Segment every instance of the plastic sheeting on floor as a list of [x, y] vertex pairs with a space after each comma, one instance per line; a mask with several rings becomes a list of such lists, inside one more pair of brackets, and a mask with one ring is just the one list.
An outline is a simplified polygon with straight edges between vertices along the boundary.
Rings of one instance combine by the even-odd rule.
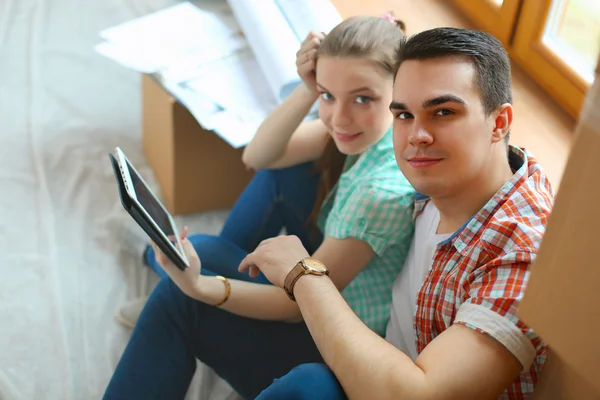
[[[173, 4], [175, 0], [0, 0], [0, 400], [35, 399], [96, 399], [100, 398], [129, 337], [129, 331], [117, 324], [113, 317], [115, 309], [124, 301], [149, 292], [157, 279], [142, 265], [140, 254], [146, 242], [144, 234], [129, 218], [119, 203], [114, 179], [107, 155], [115, 146], [121, 146], [146, 179], [155, 181], [140, 149], [140, 76], [93, 52], [100, 30]], [[206, 368], [199, 368], [188, 394], [189, 399], [227, 399], [235, 396], [227, 385]], [[189, 225], [197, 232], [216, 233], [221, 226], [225, 211], [186, 218]]]

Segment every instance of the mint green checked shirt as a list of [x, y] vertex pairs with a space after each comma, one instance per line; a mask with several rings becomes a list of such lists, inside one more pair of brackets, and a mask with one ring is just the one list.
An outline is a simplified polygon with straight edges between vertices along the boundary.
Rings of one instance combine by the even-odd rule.
[[379, 334], [383, 336], [389, 319], [392, 299], [392, 286], [405, 261], [414, 231], [413, 211], [414, 205], [414, 190], [400, 171], [394, 156], [391, 128], [381, 140], [360, 155], [348, 156], [342, 173], [338, 182], [324, 201], [319, 216], [319, 226], [325, 237], [340, 239], [352, 237], [364, 241], [370, 245], [375, 254], [369, 263], [341, 293], [349, 305], [367, 326]]

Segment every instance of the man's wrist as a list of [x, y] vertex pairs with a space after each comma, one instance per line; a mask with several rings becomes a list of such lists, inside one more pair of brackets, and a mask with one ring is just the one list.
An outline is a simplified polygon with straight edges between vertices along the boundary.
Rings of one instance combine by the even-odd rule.
[[314, 291], [317, 291], [324, 286], [333, 285], [333, 283], [330, 278], [326, 275], [321, 275], [307, 274], [300, 277], [296, 282], [294, 289], [294, 296], [297, 300], [304, 295], [308, 295]]

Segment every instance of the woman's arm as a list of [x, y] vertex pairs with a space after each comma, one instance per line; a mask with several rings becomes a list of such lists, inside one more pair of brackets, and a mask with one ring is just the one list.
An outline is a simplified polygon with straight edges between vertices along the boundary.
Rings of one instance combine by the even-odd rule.
[[290, 96], [283, 101], [265, 120], [261, 125], [252, 140], [245, 148], [242, 159], [245, 165], [255, 170], [283, 168], [318, 159], [322, 154], [329, 136], [324, 125], [320, 119], [306, 123], [302, 122], [316, 99], [316, 95], [304, 84], [300, 84]]
[[[282, 289], [274, 285], [254, 283], [230, 279], [229, 281], [231, 289], [229, 299], [220, 307], [230, 312], [244, 317], [267, 320], [277, 320], [291, 322], [302, 321], [302, 316], [296, 302], [290, 300]], [[368, 263], [373, 255], [373, 249], [364, 241], [352, 238], [340, 239], [327, 238], [312, 256], [328, 264], [331, 279], [339, 290], [345, 288]], [[213, 277], [201, 275], [194, 287], [187, 295], [208, 304], [217, 304], [225, 297], [225, 286], [223, 282]]]
[[296, 55], [297, 70], [302, 82], [262, 123], [251, 142], [245, 148], [242, 158], [245, 165], [255, 170], [283, 168], [318, 159], [322, 155], [329, 136], [323, 123], [319, 120], [301, 124], [319, 95], [316, 85], [315, 71], [316, 65], [316, 53], [324, 37], [321, 33], [311, 32], [305, 40]]
[[[255, 283], [229, 279], [231, 290], [228, 300], [220, 307], [234, 314], [250, 318], [266, 320], [275, 320], [292, 322], [303, 320], [300, 311], [296, 303], [290, 300], [282, 289], [274, 285]], [[330, 278], [341, 291], [370, 261], [374, 253], [370, 246], [364, 241], [352, 238], [340, 239], [327, 238], [312, 256], [326, 263], [330, 271]], [[223, 300], [225, 293], [225, 286], [223, 282], [213, 277], [200, 275], [200, 260], [189, 240], [182, 238], [182, 244], [191, 266], [184, 271], [180, 271], [157, 246], [154, 246], [157, 261], [176, 284], [186, 295], [208, 304], [216, 304]]]
[[[324, 241], [312, 256], [326, 264], [330, 272], [329, 277], [339, 291], [343, 290], [368, 264], [375, 254], [381, 254], [400, 237], [394, 238], [398, 230], [406, 230], [412, 233], [412, 189], [407, 189], [405, 194], [401, 196], [397, 191], [382, 190], [376, 182], [370, 180], [356, 186], [346, 200], [337, 196], [340, 203], [334, 206], [328, 217], [335, 219], [329, 225]], [[296, 303], [290, 300], [283, 290], [267, 285], [236, 281], [231, 281], [231, 289], [230, 298], [221, 307], [238, 315], [258, 319], [292, 321], [298, 321], [302, 318]], [[199, 260], [197, 270], [186, 277], [187, 271], [182, 275], [180, 270], [162, 263], [169, 260], [157, 260], [186, 295], [210, 304], [217, 304], [223, 299], [225, 292], [224, 283], [213, 278], [199, 277]], [[198, 257], [192, 246], [188, 245], [185, 252], [193, 265]], [[366, 209], [370, 215], [361, 217], [352, 210]], [[269, 239], [260, 244], [258, 249], [268, 244]], [[396, 216], [392, 224], [389, 220], [389, 215]], [[382, 208], [386, 213], [379, 212]], [[289, 265], [290, 270], [295, 265]], [[294, 263], [300, 261], [299, 257]]]

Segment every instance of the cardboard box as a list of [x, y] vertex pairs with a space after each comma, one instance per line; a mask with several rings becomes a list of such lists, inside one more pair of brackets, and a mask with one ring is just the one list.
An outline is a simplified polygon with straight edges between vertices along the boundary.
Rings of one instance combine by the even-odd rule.
[[600, 259], [598, 237], [600, 226], [600, 81], [598, 70], [596, 81], [588, 93], [576, 131], [573, 145], [539, 254], [533, 265], [529, 283], [519, 309], [519, 316], [540, 335], [550, 346], [552, 354], [546, 367], [541, 376], [540, 385], [536, 392], [536, 399], [564, 399], [575, 400], [600, 399], [600, 374], [598, 370], [600, 359]]
[[239, 195], [251, 179], [252, 174], [246, 170], [241, 160], [242, 149], [234, 149], [213, 132], [204, 130], [187, 109], [176, 100], [148, 75], [142, 73], [142, 140], [143, 150], [161, 188], [165, 205], [173, 215], [186, 214], [218, 209], [224, 209], [232, 207]]

